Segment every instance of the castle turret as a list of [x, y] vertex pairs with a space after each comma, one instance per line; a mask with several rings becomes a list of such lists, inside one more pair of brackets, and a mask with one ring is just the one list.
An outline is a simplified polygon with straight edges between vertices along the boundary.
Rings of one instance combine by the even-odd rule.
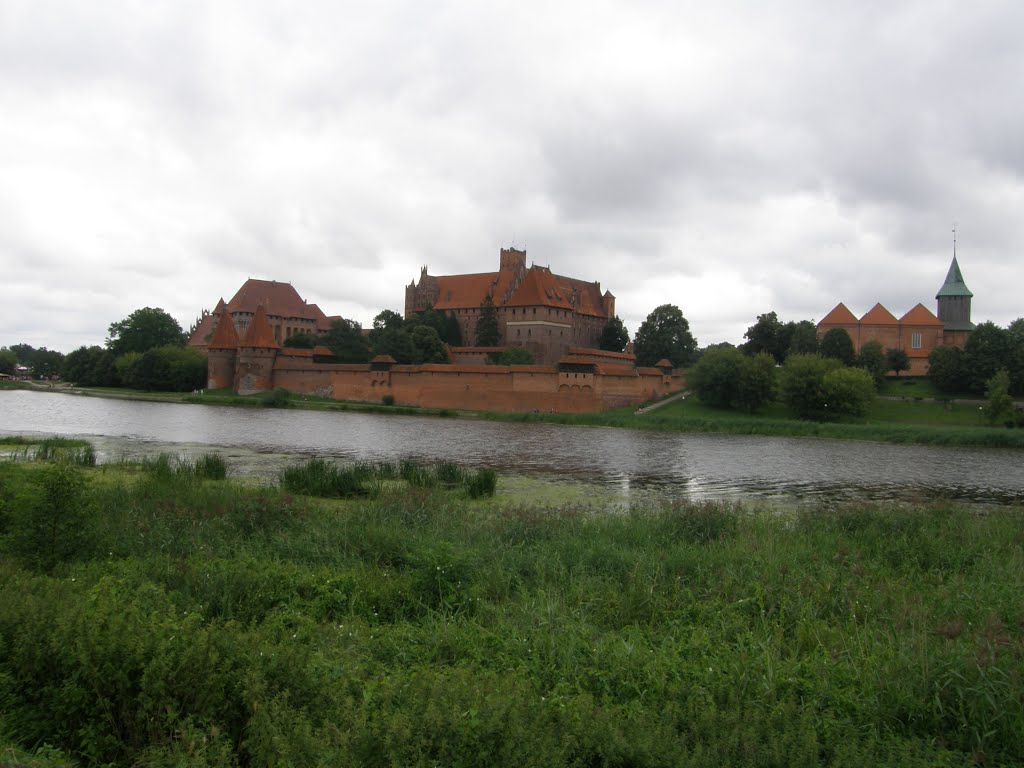
[[273, 330], [270, 325], [264, 307], [260, 303], [245, 334], [238, 344], [237, 368], [234, 381], [235, 391], [242, 395], [252, 394], [271, 390], [273, 386], [273, 368], [280, 347], [275, 340]]
[[[225, 387], [233, 387], [234, 383], [239, 342], [238, 336], [230, 317], [224, 311], [221, 315], [207, 346], [208, 354], [208, 388], [213, 389]], [[223, 309], [223, 299], [217, 307]]]

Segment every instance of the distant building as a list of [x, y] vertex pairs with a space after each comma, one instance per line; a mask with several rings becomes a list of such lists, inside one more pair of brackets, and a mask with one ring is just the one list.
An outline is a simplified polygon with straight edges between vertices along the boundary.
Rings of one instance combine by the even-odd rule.
[[942, 346], [963, 347], [974, 326], [970, 319], [972, 293], [967, 289], [955, 253], [946, 278], [936, 297], [938, 314], [934, 314], [920, 303], [898, 319], [879, 302], [859, 319], [841, 302], [817, 324], [819, 341], [831, 328], [842, 328], [848, 332], [858, 353], [867, 341], [878, 341], [884, 349], [901, 349], [908, 354], [911, 375], [925, 375], [928, 369], [928, 356], [933, 349]]
[[485, 300], [489, 295], [496, 309], [501, 347], [522, 347], [530, 351], [538, 364], [554, 364], [567, 354], [571, 347], [597, 348], [600, 334], [608, 321], [615, 313], [615, 298], [608, 290], [602, 294], [600, 284], [557, 275], [547, 267], [526, 266], [526, 251], [501, 248], [498, 272], [441, 276], [432, 276], [423, 266], [418, 284], [415, 280], [406, 287], [405, 312], [406, 318], [429, 307], [453, 313], [459, 323], [463, 343], [468, 346], [477, 345], [476, 326]]
[[227, 304], [222, 297], [212, 312], [204, 310], [190, 329], [188, 345], [205, 351], [222, 317], [229, 316], [239, 337], [244, 336], [259, 306], [263, 307], [274, 339], [279, 345], [292, 336], [299, 334], [322, 335], [339, 316], [327, 316], [317, 305], [306, 302], [291, 284], [275, 281], [248, 279]]

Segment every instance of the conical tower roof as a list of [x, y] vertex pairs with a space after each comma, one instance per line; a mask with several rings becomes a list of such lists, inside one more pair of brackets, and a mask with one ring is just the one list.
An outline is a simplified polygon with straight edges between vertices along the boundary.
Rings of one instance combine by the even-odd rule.
[[270, 325], [264, 308], [261, 303], [257, 308], [252, 320], [239, 346], [254, 348], [280, 348], [274, 337], [273, 330]]
[[239, 344], [238, 336], [231, 317], [225, 312], [221, 312], [218, 324], [208, 344], [208, 349], [236, 349]]
[[973, 297], [972, 293], [967, 287], [965, 283], [955, 255], [954, 255], [944, 283], [937, 294], [936, 299], [947, 296], [966, 297]]

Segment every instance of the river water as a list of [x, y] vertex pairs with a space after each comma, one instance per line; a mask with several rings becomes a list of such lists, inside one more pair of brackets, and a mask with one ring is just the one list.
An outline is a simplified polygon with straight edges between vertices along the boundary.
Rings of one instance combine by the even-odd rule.
[[949, 498], [983, 504], [1024, 504], [1024, 456], [1019, 452], [994, 449], [925, 447], [828, 440], [673, 433], [378, 414], [239, 408], [131, 401], [17, 390], [0, 392], [0, 434], [41, 434], [83, 437], [92, 440], [102, 461], [171, 452], [190, 457], [214, 450], [225, 456], [232, 474], [274, 478], [283, 464], [314, 456], [343, 460], [408, 458], [420, 461], [450, 460], [466, 466], [489, 466], [504, 476], [529, 476], [551, 485], [568, 484], [596, 493], [637, 501], [650, 495], [673, 498], [783, 502], [874, 500], [916, 501]]

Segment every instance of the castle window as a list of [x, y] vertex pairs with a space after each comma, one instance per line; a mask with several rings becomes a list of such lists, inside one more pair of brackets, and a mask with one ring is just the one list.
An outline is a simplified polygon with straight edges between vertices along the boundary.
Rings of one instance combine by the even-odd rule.
[[911, 338], [911, 347], [914, 349], [922, 349], [922, 333], [912, 333]]

